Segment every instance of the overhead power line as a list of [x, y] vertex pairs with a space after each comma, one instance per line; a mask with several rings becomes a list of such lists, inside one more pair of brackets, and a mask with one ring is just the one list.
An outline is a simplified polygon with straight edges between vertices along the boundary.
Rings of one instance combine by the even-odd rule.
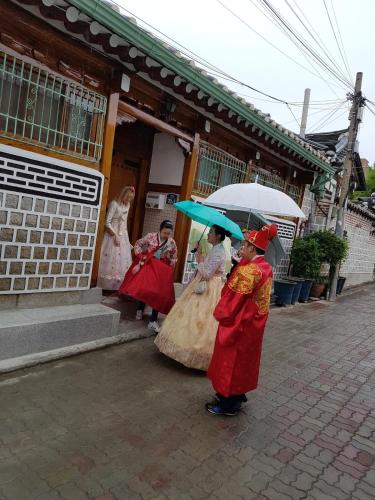
[[[319, 35], [308, 20], [305, 22], [298, 13], [293, 7], [288, 0], [285, 0], [285, 2], [289, 8], [305, 29], [308, 34], [314, 41], [322, 50], [331, 63], [335, 66], [338, 71], [342, 71], [340, 68], [322, 40]], [[302, 16], [307, 19], [303, 12], [294, 1], [300, 11]], [[350, 77], [350, 72], [349, 75]]]
[[[329, 123], [333, 122], [333, 118], [342, 108], [342, 106], [338, 106], [332, 111], [323, 117], [311, 127], [311, 129], [309, 133], [313, 133], [322, 128]], [[340, 113], [340, 117], [345, 114], [346, 114], [346, 110], [345, 109], [341, 115]], [[337, 117], [336, 116], [335, 120], [339, 118]]]
[[332, 21], [327, 5], [326, 0], [323, 0], [324, 5], [331, 28], [333, 34], [341, 57], [345, 67], [348, 73], [349, 79], [350, 82], [351, 78], [350, 72], [346, 64], [346, 62], [340, 44], [336, 35], [336, 34]]
[[298, 44], [299, 47], [306, 52], [306, 54], [310, 57], [333, 76], [340, 82], [351, 90], [352, 90], [352, 85], [345, 75], [341, 71], [339, 72], [333, 67], [322, 57], [316, 52], [313, 48], [288, 22], [277, 10], [272, 4], [269, 0], [257, 0], [265, 6], [274, 18], [280, 22], [285, 29], [291, 34]]
[[[341, 89], [343, 88], [341, 84], [339, 85], [333, 80], [333, 76], [331, 74], [327, 74], [327, 78], [324, 78], [324, 77], [318, 68], [306, 54], [304, 50], [299, 46], [295, 40], [288, 31], [286, 31], [280, 20], [276, 19], [266, 10], [265, 6], [260, 3], [260, 5], [257, 4], [256, 0], [249, 0], [260, 12], [263, 15], [279, 30], [290, 40], [292, 44], [296, 46], [309, 65], [313, 69], [312, 73], [309, 69], [309, 72], [321, 79], [327, 86], [331, 92], [335, 94], [337, 98], [339, 98], [338, 93], [331, 87], [334, 86]], [[330, 79], [330, 82], [326, 79]]]
[[[322, 75], [314, 71], [312, 71], [308, 68], [300, 63], [295, 59], [290, 56], [256, 30], [247, 22], [238, 15], [230, 8], [226, 5], [220, 0], [216, 0], [223, 8], [244, 25], [262, 39], [269, 45], [290, 60], [303, 69], [316, 77], [321, 79], [327, 83], [327, 82]], [[336, 84], [335, 84], [338, 88], [343, 88]]]
[[[188, 58], [205, 68], [210, 75], [245, 87], [271, 99], [271, 101], [278, 102], [284, 104], [289, 104], [286, 100], [273, 96], [258, 89], [232, 76], [223, 70], [208, 61], [186, 47], [167, 35], [166, 34], [124, 7], [114, 0], [109, 0], [115, 5], [140, 22], [166, 39], [173, 44], [172, 47], [177, 46], [179, 51]], [[303, 68], [308, 70], [307, 68]]]
[[334, 5], [333, 0], [331, 0], [331, 6], [336, 25], [340, 40], [343, 53], [344, 61], [344, 63], [350, 78], [350, 80], [354, 87], [354, 84], [352, 76], [352, 72], [351, 72], [349, 63], [342, 37], [341, 32], [336, 14]]

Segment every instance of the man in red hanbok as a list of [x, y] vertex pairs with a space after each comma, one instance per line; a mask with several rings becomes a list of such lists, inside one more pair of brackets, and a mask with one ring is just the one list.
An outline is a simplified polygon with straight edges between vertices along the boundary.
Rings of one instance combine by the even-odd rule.
[[221, 298], [214, 311], [214, 316], [219, 323], [213, 356], [208, 371], [208, 375], [216, 392], [215, 400], [205, 406], [210, 413], [218, 415], [235, 415], [239, 412], [242, 403], [247, 401], [245, 393], [257, 388], [258, 382], [263, 335], [268, 317], [272, 284], [272, 267], [266, 260], [264, 256], [270, 241], [277, 235], [277, 225], [266, 225], [261, 230], [249, 232], [241, 250], [242, 260], [237, 264], [223, 289]]

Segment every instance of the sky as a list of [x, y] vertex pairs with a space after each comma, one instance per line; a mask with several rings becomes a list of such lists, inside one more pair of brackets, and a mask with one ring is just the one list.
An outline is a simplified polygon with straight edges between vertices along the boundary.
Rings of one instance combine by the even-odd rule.
[[[142, 20], [232, 77], [265, 93], [291, 103], [302, 103], [305, 88], [311, 88], [311, 102], [306, 132], [338, 130], [348, 127], [348, 103], [346, 99], [348, 88], [325, 70], [304, 56], [301, 52], [259, 9], [259, 0], [190, 0], [186, 2], [175, 0], [114, 0], [137, 18], [139, 26], [145, 26]], [[313, 34], [342, 72], [354, 82], [356, 72], [363, 72], [363, 94], [375, 103], [375, 66], [374, 62], [375, 44], [375, 1], [369, 0], [269, 0], [272, 4], [303, 37], [324, 57], [323, 49], [310, 37], [309, 32]], [[269, 113], [277, 122], [299, 133], [299, 123], [302, 112], [301, 105], [290, 105], [293, 112], [284, 104], [273, 101], [242, 85], [222, 80], [228, 86], [264, 112]], [[370, 163], [375, 163], [375, 115], [365, 108], [359, 136], [361, 157], [369, 159]], [[341, 56], [326, 10], [327, 6], [339, 45], [341, 36], [343, 48]], [[289, 7], [294, 9], [308, 28], [308, 32]], [[346, 57], [348, 70], [343, 63]], [[224, 6], [228, 7], [235, 15], [229, 12]], [[339, 34], [335, 20], [339, 27]]]

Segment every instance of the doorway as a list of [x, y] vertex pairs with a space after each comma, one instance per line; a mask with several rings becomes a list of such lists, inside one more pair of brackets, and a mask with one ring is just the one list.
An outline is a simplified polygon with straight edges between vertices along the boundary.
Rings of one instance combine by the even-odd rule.
[[[122, 189], [126, 186], [133, 186], [137, 193], [140, 187], [139, 185], [141, 165], [141, 162], [134, 162], [127, 160], [122, 153], [114, 153], [113, 158], [111, 172], [111, 178], [109, 186], [108, 201], [109, 203], [120, 195]], [[128, 227], [129, 235], [133, 234], [134, 213], [135, 207], [135, 203], [133, 203], [130, 209], [128, 217]]]

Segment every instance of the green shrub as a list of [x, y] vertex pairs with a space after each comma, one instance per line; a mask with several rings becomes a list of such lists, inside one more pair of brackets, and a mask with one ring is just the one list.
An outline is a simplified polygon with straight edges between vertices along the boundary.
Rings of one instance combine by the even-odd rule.
[[316, 240], [304, 238], [296, 238], [292, 249], [291, 256], [292, 272], [293, 276], [300, 277], [307, 279], [314, 279], [319, 276], [321, 264], [321, 256], [318, 243]]
[[304, 238], [308, 241], [316, 241], [319, 247], [320, 253], [320, 260], [321, 264], [327, 263], [331, 265], [331, 266], [335, 266], [345, 260], [348, 254], [349, 246], [347, 240], [343, 239], [340, 239], [337, 235], [330, 231], [325, 230], [313, 233]]

